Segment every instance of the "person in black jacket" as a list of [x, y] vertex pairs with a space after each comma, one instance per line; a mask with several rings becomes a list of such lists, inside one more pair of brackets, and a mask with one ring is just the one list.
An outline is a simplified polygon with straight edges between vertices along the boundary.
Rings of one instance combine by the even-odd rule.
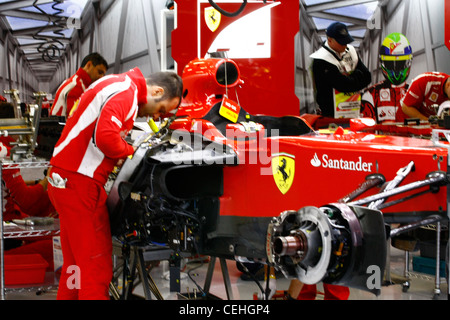
[[359, 92], [371, 83], [371, 73], [363, 63], [357, 53], [354, 47], [349, 44], [354, 41], [346, 26], [339, 22], [334, 22], [326, 29], [327, 39], [322, 45], [322, 47], [311, 55], [312, 61], [312, 72], [314, 83], [316, 96], [316, 101], [320, 109], [318, 113], [325, 117], [336, 118], [355, 118], [359, 117], [361, 102], [361, 96]]

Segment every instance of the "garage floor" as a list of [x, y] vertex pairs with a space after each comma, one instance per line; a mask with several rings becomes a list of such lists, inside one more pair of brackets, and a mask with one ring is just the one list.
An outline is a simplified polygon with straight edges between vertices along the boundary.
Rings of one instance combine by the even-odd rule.
[[[408, 290], [404, 290], [402, 283], [383, 286], [378, 297], [370, 293], [356, 289], [350, 289], [350, 300], [448, 300], [447, 284], [444, 278], [440, 278], [440, 294], [435, 296], [435, 275], [428, 275], [412, 271], [410, 278], [410, 285]], [[205, 261], [202, 263], [186, 261], [185, 268], [181, 274], [180, 291], [191, 298], [200, 294], [194, 283], [187, 275], [189, 269], [192, 278], [199, 286], [204, 287], [209, 261]], [[228, 269], [232, 292], [233, 300], [254, 300], [254, 295], [261, 291], [255, 281], [243, 281], [240, 277], [242, 273], [237, 269], [235, 261], [227, 261]], [[48, 284], [39, 288], [18, 289], [12, 290], [7, 288], [6, 300], [56, 300], [56, 286], [53, 286], [53, 274], [48, 274]], [[163, 298], [167, 300], [175, 300], [179, 298], [176, 292], [170, 292], [169, 269], [167, 261], [162, 261], [151, 270], [150, 274]], [[222, 276], [221, 265], [217, 259], [211, 283], [210, 294], [226, 300], [227, 296]], [[391, 281], [400, 278], [404, 271], [404, 252], [392, 247], [391, 252]], [[281, 277], [277, 281], [277, 290], [286, 290], [289, 286], [289, 280]], [[144, 296], [141, 284], [134, 291], [135, 297]], [[323, 291], [321, 284], [318, 284], [318, 292]], [[318, 294], [317, 299], [323, 299], [323, 295]], [[154, 294], [151, 299], [156, 299]]]

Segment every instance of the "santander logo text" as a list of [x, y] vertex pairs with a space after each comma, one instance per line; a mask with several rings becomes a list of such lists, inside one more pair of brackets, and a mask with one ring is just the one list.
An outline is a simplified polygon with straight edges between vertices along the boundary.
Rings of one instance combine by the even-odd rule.
[[324, 168], [340, 170], [344, 170], [362, 172], [372, 172], [373, 163], [369, 162], [364, 162], [361, 156], [356, 160], [346, 160], [341, 158], [337, 159], [330, 158], [328, 154], [323, 154], [320, 160], [316, 152], [311, 162], [311, 165], [316, 168], [320, 167]]

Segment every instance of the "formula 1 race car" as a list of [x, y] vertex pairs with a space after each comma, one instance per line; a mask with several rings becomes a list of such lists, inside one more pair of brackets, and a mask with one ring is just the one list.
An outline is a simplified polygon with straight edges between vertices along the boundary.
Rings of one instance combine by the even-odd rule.
[[[231, 59], [194, 59], [183, 71], [184, 97], [176, 115], [168, 119], [153, 133], [136, 142], [138, 147], [133, 157], [127, 160], [118, 172], [112, 175], [108, 201], [113, 235], [123, 243], [140, 246], [152, 244], [168, 246], [176, 252], [187, 252], [223, 258], [267, 263], [289, 277], [296, 277], [304, 283], [313, 284], [322, 281], [376, 292], [377, 288], [366, 286], [371, 268], [375, 266], [383, 276], [387, 252], [387, 238], [423, 224], [447, 219], [448, 149], [439, 131], [432, 140], [364, 133], [365, 119], [353, 119], [348, 129], [339, 128], [332, 132], [315, 131], [304, 118], [296, 116], [277, 117], [248, 114], [239, 104], [238, 90], [241, 85], [239, 66]], [[400, 223], [401, 229], [390, 230], [389, 224]]]

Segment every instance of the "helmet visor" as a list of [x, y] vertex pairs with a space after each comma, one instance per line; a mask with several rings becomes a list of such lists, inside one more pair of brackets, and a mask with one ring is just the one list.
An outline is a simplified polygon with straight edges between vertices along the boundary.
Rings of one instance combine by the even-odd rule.
[[402, 71], [411, 67], [411, 60], [412, 56], [411, 55], [403, 56], [383, 56], [382, 54], [381, 59], [381, 63], [382, 67], [386, 70], [389, 70], [397, 73]]

